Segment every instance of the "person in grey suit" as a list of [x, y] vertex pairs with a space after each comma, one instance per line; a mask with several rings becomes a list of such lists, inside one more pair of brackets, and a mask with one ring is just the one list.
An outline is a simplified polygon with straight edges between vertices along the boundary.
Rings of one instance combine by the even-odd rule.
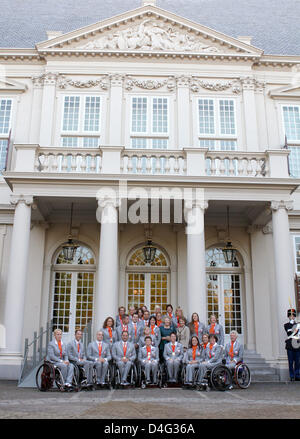
[[47, 351], [47, 360], [52, 363], [59, 368], [62, 374], [64, 382], [64, 386], [67, 388], [71, 388], [74, 374], [74, 365], [69, 362], [67, 351], [67, 347], [62, 341], [62, 331], [59, 329], [55, 329], [53, 335], [54, 333], [54, 339], [49, 343]]
[[191, 322], [190, 320], [189, 326], [190, 332], [190, 336], [194, 336], [193, 335], [197, 336], [199, 340], [201, 340], [204, 333], [206, 333], [206, 328], [204, 324], [199, 320], [199, 316], [195, 311], [192, 315]]
[[150, 336], [152, 340], [152, 345], [155, 346], [156, 344], [156, 339], [155, 335], [153, 335], [152, 336], [150, 327], [146, 326], [142, 326], [142, 334], [139, 339], [138, 343], [139, 347], [140, 348], [145, 346], [145, 338], [146, 336]]
[[138, 314], [136, 313], [134, 313], [132, 317], [132, 321], [129, 326], [130, 326], [132, 334], [132, 340], [131, 340], [134, 344], [135, 348], [138, 349], [139, 345], [139, 340], [140, 338], [143, 334], [143, 324], [140, 323], [138, 319]]
[[163, 356], [165, 360], [168, 373], [168, 382], [177, 382], [179, 369], [183, 359], [184, 353], [182, 344], [176, 341], [176, 332], [171, 332], [170, 337], [171, 341], [165, 345], [164, 349]]
[[83, 367], [86, 375], [87, 381], [87, 386], [90, 387], [93, 385], [93, 363], [87, 359], [83, 343], [81, 342], [82, 336], [82, 331], [78, 329], [75, 332], [75, 336], [74, 340], [68, 343], [67, 348], [68, 359], [78, 365]]
[[173, 306], [171, 304], [167, 304], [166, 307], [166, 309], [167, 313], [163, 316], [165, 317], [169, 317], [171, 321], [171, 326], [172, 326], [174, 331], [176, 331], [178, 322], [177, 323], [177, 318], [173, 311]]
[[116, 317], [115, 320], [116, 324], [116, 328], [122, 324], [122, 320], [124, 313], [125, 315], [126, 310], [124, 306], [120, 306], [118, 309], [119, 313]]
[[238, 333], [234, 330], [230, 332], [230, 343], [226, 343], [224, 357], [226, 361], [226, 366], [231, 369], [234, 369], [237, 363], [243, 361], [243, 354], [244, 350], [243, 345], [242, 345], [237, 341], [238, 335]]
[[218, 364], [222, 364], [223, 354], [223, 347], [217, 343], [218, 338], [215, 334], [211, 334], [209, 338], [210, 343], [207, 346], [204, 353], [203, 361], [199, 363], [198, 384], [201, 384], [207, 371], [210, 370]]
[[96, 341], [91, 342], [88, 346], [87, 352], [87, 356], [88, 360], [92, 361], [95, 368], [96, 368], [97, 378], [97, 384], [103, 386], [105, 383], [105, 379], [109, 365], [109, 361], [112, 359], [111, 355], [110, 348], [109, 344], [103, 341], [104, 335], [103, 331], [99, 330], [96, 335]]
[[186, 369], [185, 384], [189, 385], [193, 383], [193, 377], [195, 370], [199, 368], [199, 364], [201, 360], [201, 350], [199, 340], [197, 336], [193, 336], [191, 340], [191, 347], [187, 349], [185, 353], [183, 362], [186, 364]]
[[184, 353], [188, 349], [190, 342], [190, 331], [188, 326], [186, 326], [186, 321], [184, 317], [180, 317], [179, 320], [179, 326], [177, 329], [177, 338], [179, 342], [183, 345]]
[[119, 341], [122, 339], [122, 332], [124, 331], [128, 331], [128, 341], [131, 342], [132, 342], [133, 338], [134, 338], [133, 329], [132, 325], [130, 323], [128, 314], [124, 314], [122, 318], [122, 324], [119, 326], [118, 326], [116, 330], [118, 342]]
[[109, 344], [111, 350], [114, 342], [116, 342], [118, 339], [117, 333], [114, 328], [114, 319], [111, 317], [107, 317], [104, 322], [103, 325], [103, 333], [104, 337], [103, 340], [104, 342]]
[[217, 335], [219, 345], [224, 346], [224, 330], [222, 326], [223, 325], [218, 324], [217, 321], [216, 317], [213, 313], [210, 317], [210, 324], [205, 328], [205, 332], [209, 334], [213, 334]]
[[130, 370], [136, 357], [136, 353], [135, 349], [134, 344], [128, 341], [129, 336], [128, 331], [122, 331], [122, 340], [114, 343], [112, 350], [112, 356], [115, 361], [120, 372], [121, 385], [128, 385], [127, 378]]
[[160, 343], [161, 339], [161, 333], [159, 328], [156, 323], [156, 317], [153, 315], [152, 315], [149, 320], [149, 322], [150, 334], [155, 336], [155, 346], [158, 347]]
[[152, 371], [153, 384], [157, 384], [157, 375], [159, 359], [159, 352], [158, 347], [152, 346], [152, 340], [150, 336], [145, 336], [145, 346], [139, 349], [138, 358], [142, 368], [145, 369], [146, 380], [146, 384], [151, 384], [151, 379], [150, 375]]

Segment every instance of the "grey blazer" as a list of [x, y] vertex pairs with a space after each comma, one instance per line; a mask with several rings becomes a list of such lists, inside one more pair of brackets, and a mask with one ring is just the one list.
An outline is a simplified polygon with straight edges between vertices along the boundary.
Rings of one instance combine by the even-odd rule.
[[206, 334], [206, 328], [204, 324], [200, 322], [199, 321], [198, 332], [199, 333], [196, 333], [194, 325], [189, 325], [190, 333], [190, 337], [194, 336], [195, 334], [198, 337], [200, 344], [202, 340], [202, 336], [205, 332]]
[[[233, 353], [234, 355], [233, 360], [237, 363], [244, 360], [243, 359], [244, 348], [237, 340], [234, 342], [233, 349]], [[226, 360], [227, 361], [231, 361], [231, 358], [229, 354], [229, 351], [231, 347], [231, 342], [230, 342], [226, 344], [225, 349], [224, 357]]]
[[[161, 339], [161, 332], [158, 326], [155, 326], [154, 331], [155, 341], [155, 345], [158, 347], [160, 343]], [[151, 331], [151, 326], [150, 329]], [[151, 336], [151, 333], [150, 334]]]
[[[190, 348], [185, 352], [183, 361], [186, 365], [187, 364], [191, 361], [193, 361], [193, 350], [194, 349]], [[196, 356], [195, 361], [201, 362], [201, 348], [200, 350], [198, 346], [197, 348], [196, 351]]]
[[77, 343], [75, 339], [67, 344], [67, 352], [69, 360], [76, 362], [79, 360], [79, 354], [81, 359], [86, 359], [86, 356], [84, 346], [82, 342], [80, 340], [79, 344], [80, 348], [80, 353], [78, 353]]
[[[215, 334], [217, 335], [218, 339], [218, 344], [224, 346], [224, 331], [222, 325], [221, 325], [217, 323], [215, 325]], [[206, 326], [205, 331], [208, 335], [211, 327], [211, 325], [207, 325], [209, 326]]]
[[139, 323], [141, 322], [137, 322], [136, 325], [136, 330], [137, 334], [135, 337], [135, 328], [133, 323], [131, 321], [130, 325], [132, 332], [132, 339], [131, 341], [135, 344], [137, 344], [139, 340], [142, 335], [144, 326]]
[[[94, 342], [89, 343], [87, 351], [87, 359], [93, 361], [97, 361], [99, 358], [99, 351], [98, 342], [96, 341], [92, 341]], [[102, 341], [102, 345], [101, 358], [105, 359], [108, 361], [112, 360], [111, 359], [111, 355], [110, 348], [109, 344]]]
[[[138, 359], [141, 363], [142, 362], [145, 360], [147, 360], [148, 356], [146, 346], [145, 346], [140, 349], [139, 348]], [[159, 352], [158, 347], [152, 346], [151, 347], [151, 357], [150, 355], [151, 360], [159, 360]]]
[[[123, 341], [119, 341], [115, 343], [114, 344], [112, 350], [112, 356], [115, 361], [118, 362], [124, 357], [123, 345]], [[127, 341], [127, 346], [126, 355], [125, 355], [127, 359], [133, 362], [136, 358], [136, 353], [135, 348], [133, 343]]]
[[177, 340], [182, 344], [184, 348], [188, 348], [190, 339], [190, 331], [187, 325], [182, 328], [180, 327], [177, 328]]
[[59, 362], [68, 361], [67, 345], [61, 341], [62, 345], [62, 359], [60, 356], [60, 351], [57, 343], [55, 339], [49, 343], [47, 351], [47, 360], [54, 363]]
[[[111, 346], [112, 345], [110, 341], [110, 337], [109, 332], [107, 328], [104, 328], [102, 329], [103, 333], [103, 341]], [[117, 335], [116, 330], [112, 329], [112, 343], [116, 342], [118, 338], [117, 339]]]
[[[145, 346], [145, 335], [142, 335], [139, 339], [138, 343], [139, 347], [140, 348], [144, 346]], [[150, 334], [150, 336], [152, 340], [152, 346], [156, 346], [156, 339], [154, 335]]]
[[[171, 319], [171, 326], [173, 326], [173, 329], [177, 330], [177, 324], [178, 326], [177, 318], [173, 312]], [[168, 314], [164, 314], [162, 318], [163, 319], [165, 318], [163, 317], [168, 317], [170, 318]]]
[[176, 342], [175, 355], [173, 355], [172, 346], [171, 348], [172, 343], [170, 342], [165, 345], [163, 355], [164, 359], [167, 360], [170, 358], [175, 359], [181, 361], [183, 360], [184, 353], [183, 349], [183, 345], [180, 343]]
[[207, 346], [204, 355], [204, 361], [205, 361], [210, 364], [219, 363], [223, 358], [223, 347], [216, 343], [213, 347], [211, 351], [210, 352], [209, 343]]
[[[128, 341], [131, 342], [133, 341], [134, 335], [134, 329], [130, 323], [126, 326], [128, 327]], [[116, 328], [117, 339], [119, 341], [121, 341], [122, 337], [122, 333], [123, 329], [122, 330], [122, 325], [121, 325]]]

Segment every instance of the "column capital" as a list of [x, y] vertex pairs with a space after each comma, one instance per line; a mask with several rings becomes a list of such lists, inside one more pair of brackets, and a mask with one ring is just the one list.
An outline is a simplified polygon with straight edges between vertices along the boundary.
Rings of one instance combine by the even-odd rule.
[[32, 206], [33, 207], [35, 206], [33, 196], [29, 195], [19, 195], [11, 194], [10, 199], [10, 203], [15, 206], [16, 206], [21, 202], [22, 202], [28, 206]]
[[112, 87], [115, 86], [119, 87], [121, 86], [122, 88], [123, 84], [124, 80], [125, 80], [126, 76], [125, 74], [121, 74], [116, 72], [116, 73], [109, 74], [109, 79]]
[[184, 207], [186, 210], [190, 210], [194, 208], [199, 208], [204, 211], [208, 208], [208, 201], [206, 200], [185, 200], [184, 203]]
[[289, 211], [293, 210], [293, 201], [291, 200], [282, 200], [278, 201], [272, 201], [270, 206], [272, 211], [277, 211], [280, 209], [286, 209], [284, 210]]
[[121, 203], [119, 199], [115, 198], [100, 198], [96, 200], [99, 202], [98, 203], [98, 207], [103, 208], [110, 206], [117, 208], [121, 206], [120, 205]]

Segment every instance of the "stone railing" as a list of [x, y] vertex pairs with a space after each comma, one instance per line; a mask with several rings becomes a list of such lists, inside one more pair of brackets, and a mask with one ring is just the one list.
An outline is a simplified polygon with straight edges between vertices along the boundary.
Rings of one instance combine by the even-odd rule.
[[128, 174], [134, 173], [141, 174], [154, 174], [177, 175], [186, 175], [186, 159], [184, 151], [176, 150], [157, 150], [135, 149], [127, 149], [122, 152], [121, 159], [121, 173]]
[[33, 144], [14, 145], [14, 153], [11, 170], [15, 172], [64, 173], [79, 173], [106, 174], [123, 176], [128, 175], [157, 175], [174, 177], [179, 176], [227, 178], [231, 177], [240, 178], [289, 178], [288, 161], [289, 150], [283, 149], [267, 150], [263, 152], [225, 151], [215, 151], [204, 148], [185, 148], [178, 150], [128, 149], [118, 146], [101, 146], [97, 148], [79, 148], [43, 147]]

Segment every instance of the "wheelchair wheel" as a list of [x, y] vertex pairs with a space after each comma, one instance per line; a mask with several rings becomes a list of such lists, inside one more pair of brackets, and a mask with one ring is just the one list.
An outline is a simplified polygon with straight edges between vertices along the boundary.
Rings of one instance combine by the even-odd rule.
[[138, 377], [137, 369], [135, 364], [132, 364], [130, 375], [130, 381], [131, 385], [137, 387], [138, 385], [139, 380]]
[[49, 390], [53, 387], [54, 379], [54, 375], [53, 366], [47, 363], [43, 363], [38, 369], [36, 375], [36, 382], [37, 388], [41, 391], [45, 391]]
[[64, 380], [61, 372], [59, 368], [57, 367], [55, 367], [55, 381], [57, 388], [61, 391], [65, 390], [64, 389]]
[[76, 388], [80, 386], [80, 371], [79, 367], [76, 363], [72, 362], [72, 363], [74, 367], [74, 373], [72, 383], [72, 385]]
[[241, 363], [235, 367], [234, 374], [234, 380], [238, 387], [242, 389], [245, 389], [249, 387], [251, 380], [251, 375], [249, 367], [245, 364]]
[[213, 388], [220, 391], [224, 391], [229, 389], [229, 388], [232, 384], [232, 378], [231, 371], [226, 367], [222, 365], [217, 365], [211, 372], [210, 381]]

